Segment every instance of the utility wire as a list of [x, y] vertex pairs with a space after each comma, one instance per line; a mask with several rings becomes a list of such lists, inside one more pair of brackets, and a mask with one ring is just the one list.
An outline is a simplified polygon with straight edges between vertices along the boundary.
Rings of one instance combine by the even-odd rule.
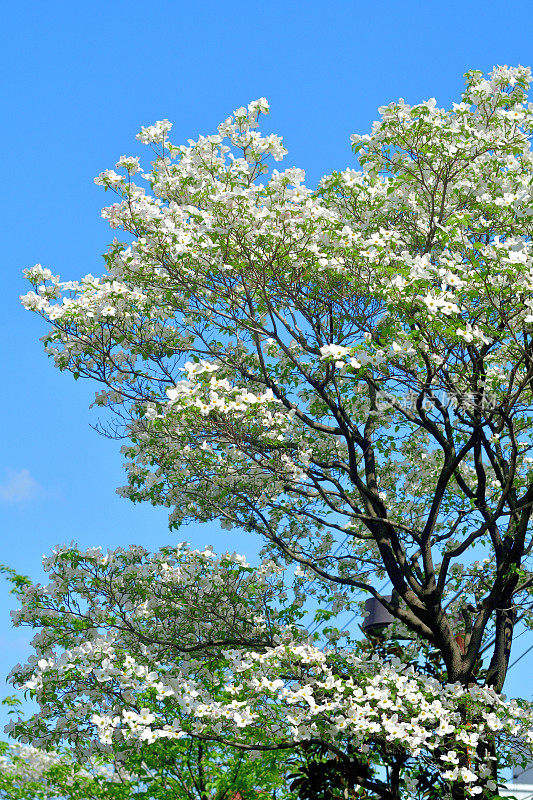
[[[481, 649], [479, 654], [481, 655], [487, 651], [493, 645], [496, 640], [496, 636], [493, 636], [487, 644]], [[527, 612], [533, 610], [533, 604], [531, 604], [518, 616], [516, 620], [515, 625], [523, 619], [527, 614]]]
[[533, 650], [533, 645], [532, 645], [525, 651], [514, 661], [512, 663], [508, 668], [507, 672], [508, 671], [514, 666], [526, 655], [532, 650]]
[[[334, 558], [348, 541], [350, 538], [350, 534], [347, 534], [343, 540], [339, 543], [337, 547], [333, 553], [329, 555], [330, 558]], [[308, 585], [308, 590], [321, 582], [318, 578], [314, 578]]]

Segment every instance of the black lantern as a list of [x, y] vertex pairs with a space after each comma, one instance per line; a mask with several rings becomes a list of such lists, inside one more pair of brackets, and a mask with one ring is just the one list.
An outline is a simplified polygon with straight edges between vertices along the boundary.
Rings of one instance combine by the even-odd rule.
[[[394, 618], [377, 598], [372, 597], [365, 601], [365, 609], [367, 614], [362, 623], [362, 627], [365, 632], [375, 632], [377, 633], [385, 628], [394, 621]], [[392, 595], [386, 595], [383, 600], [391, 601]]]

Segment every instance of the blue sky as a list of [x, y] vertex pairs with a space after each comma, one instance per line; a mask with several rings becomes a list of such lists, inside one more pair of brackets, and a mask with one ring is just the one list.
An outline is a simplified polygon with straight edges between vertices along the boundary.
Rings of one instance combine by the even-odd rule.
[[[105, 197], [92, 178], [122, 155], [137, 152], [135, 136], [140, 127], [166, 117], [174, 123], [173, 140], [179, 142], [213, 130], [235, 108], [263, 95], [272, 103], [268, 127], [284, 136], [289, 153], [285, 163], [305, 168], [310, 186], [327, 172], [353, 164], [348, 135], [367, 132], [381, 105], [401, 96], [411, 103], [434, 96], [441, 105], [458, 99], [466, 69], [533, 63], [531, 2], [404, 2], [400, 0], [272, 2], [204, 2], [113, 0], [79, 3], [50, 1], [5, 5], [0, 33], [1, 105], [5, 117], [1, 152], [3, 248], [1, 333], [3, 388], [0, 398], [3, 426], [0, 451], [0, 514], [2, 537], [0, 560], [38, 579], [41, 556], [59, 542], [75, 540], [82, 546], [139, 543], [154, 549], [177, 538], [167, 531], [165, 511], [132, 505], [116, 496], [114, 491], [123, 481], [118, 443], [101, 438], [89, 427], [97, 418], [88, 409], [94, 387], [57, 372], [44, 356], [39, 341], [44, 325], [21, 308], [17, 298], [25, 289], [21, 269], [39, 262], [68, 279], [102, 271], [101, 255], [113, 235], [99, 216]], [[0, 581], [0, 694], [4, 674], [27, 654], [25, 631], [11, 631], [8, 613], [14, 602]], [[197, 526], [177, 537], [254, 554], [257, 542]], [[533, 663], [533, 652], [511, 671], [508, 693], [532, 697], [526, 676]], [[516, 643], [515, 658], [533, 642], [528, 632]]]

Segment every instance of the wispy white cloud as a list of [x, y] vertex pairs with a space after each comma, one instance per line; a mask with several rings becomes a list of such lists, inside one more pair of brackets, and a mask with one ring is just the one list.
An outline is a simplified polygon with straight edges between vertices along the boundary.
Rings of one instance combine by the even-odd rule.
[[28, 469], [22, 469], [18, 470], [7, 470], [7, 476], [3, 483], [0, 483], [0, 503], [5, 504], [15, 504], [37, 499], [41, 498], [46, 494], [43, 488], [33, 477]]

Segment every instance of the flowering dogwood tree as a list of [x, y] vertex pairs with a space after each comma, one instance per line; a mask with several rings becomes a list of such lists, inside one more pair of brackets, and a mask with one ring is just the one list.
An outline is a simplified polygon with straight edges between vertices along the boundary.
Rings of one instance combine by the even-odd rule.
[[[142, 737], [217, 736], [252, 749], [320, 742], [341, 758], [350, 746], [395, 760], [386, 782], [360, 777], [360, 785], [373, 797], [396, 798], [418, 791], [403, 766], [418, 759], [418, 776], [437, 774], [455, 797], [491, 792], [496, 788], [498, 754], [505, 737], [529, 739], [530, 711], [501, 699], [517, 617], [528, 623], [533, 579], [528, 567], [533, 501], [532, 411], [533, 367], [533, 156], [530, 145], [533, 110], [527, 99], [530, 70], [497, 66], [489, 76], [468, 72], [462, 100], [446, 111], [432, 100], [409, 107], [402, 99], [383, 108], [369, 135], [351, 137], [361, 166], [323, 177], [317, 189], [306, 188], [302, 169], [269, 170], [268, 157], [280, 161], [287, 154], [279, 137], [258, 132], [258, 116], [269, 111], [264, 98], [236, 111], [212, 134], [180, 147], [170, 142], [168, 120], [143, 129], [138, 138], [156, 153], [150, 169], [143, 173], [139, 158], [124, 156], [96, 180], [118, 200], [102, 212], [112, 227], [126, 232], [108, 248], [105, 275], [64, 282], [39, 265], [25, 271], [34, 288], [22, 302], [52, 323], [44, 345], [59, 368], [100, 382], [94, 404], [113, 409], [126, 437], [127, 497], [169, 506], [171, 525], [214, 520], [262, 535], [269, 557], [296, 570], [299, 593], [312, 593], [335, 612], [352, 607], [364, 597], [377, 597], [397, 621], [396, 635], [410, 641], [401, 660], [369, 658], [345, 647], [334, 629], [329, 649], [321, 649], [286, 619], [271, 621], [280, 627], [270, 640], [254, 616], [221, 622], [216, 645], [226, 660], [218, 695], [204, 670], [178, 659], [179, 679], [167, 686], [161, 654], [137, 656], [116, 648], [113, 633], [64, 644], [66, 656], [44, 654], [23, 678], [43, 697], [80, 668], [96, 680], [95, 696], [116, 679], [128, 694], [146, 690], [166, 709], [166, 691], [190, 716], [144, 707], [134, 711], [110, 701], [80, 729], [106, 743]], [[73, 689], [56, 688], [53, 704], [74, 703]], [[415, 655], [430, 648], [436, 665], [430, 675]], [[84, 559], [106, 559], [85, 554], [61, 584], [66, 592]], [[199, 622], [188, 641], [212, 641]], [[390, 600], [376, 586], [386, 577], [394, 587]], [[54, 619], [68, 619], [69, 608], [52, 608]], [[92, 631], [106, 624], [98, 606]], [[58, 559], [75, 558], [68, 549]]]
[[[183, 544], [152, 555], [139, 546], [105, 553], [96, 548], [83, 552], [72, 546], [59, 548], [43, 564], [51, 579], [46, 586], [28, 584], [19, 589], [22, 609], [14, 613], [14, 622], [38, 628], [33, 644], [37, 653], [13, 671], [13, 680], [36, 699], [42, 709], [27, 722], [20, 719], [8, 726], [19, 738], [41, 748], [66, 744], [84, 760], [100, 754], [116, 760], [150, 790], [163, 788], [185, 769], [179, 745], [193, 740], [226, 743], [255, 759], [239, 773], [224, 754], [216, 753], [225, 789], [231, 783], [286, 789], [287, 761], [265, 762], [265, 753], [286, 753], [302, 747], [324, 781], [328, 771], [351, 788], [361, 787], [372, 797], [417, 792], [430, 774], [432, 785], [442, 792], [450, 780], [459, 779], [473, 794], [481, 778], [492, 778], [491, 753], [516, 761], [516, 741], [531, 742], [533, 710], [514, 702], [506, 703], [492, 690], [476, 686], [469, 689], [428, 676], [429, 670], [406, 648], [398, 659], [394, 640], [377, 642], [372, 653], [362, 641], [352, 647], [318, 648], [300, 623], [298, 609], [285, 594], [282, 570], [270, 561], [255, 569], [233, 553], [217, 558], [211, 549], [196, 552]], [[318, 745], [331, 756], [325, 767], [313, 755]], [[391, 770], [390, 786], [375, 775], [378, 766]], [[206, 762], [197, 772], [198, 784], [209, 770]], [[303, 769], [297, 785], [314, 772]]]
[[[38, 628], [33, 644], [37, 653], [12, 672], [13, 680], [36, 699], [42, 709], [27, 722], [20, 719], [7, 728], [25, 742], [44, 748], [67, 743], [80, 757], [113, 756], [131, 772], [131, 761], [142, 764], [132, 772], [156, 787], [162, 767], [170, 761], [178, 775], [184, 768], [175, 744], [195, 739], [226, 743], [260, 761], [247, 772], [250, 780], [260, 777], [270, 789], [284, 778], [287, 762], [279, 761], [277, 777], [271, 763], [261, 770], [263, 753], [321, 746], [346, 765], [347, 779], [373, 796], [401, 796], [402, 791], [416, 792], [418, 785], [413, 779], [422, 764], [440, 791], [455, 778], [475, 792], [481, 778], [492, 778], [490, 758], [497, 748], [500, 758], [512, 758], [516, 740], [533, 741], [533, 710], [514, 702], [506, 703], [491, 689], [450, 684], [428, 676], [428, 670], [395, 656], [384, 641], [373, 654], [362, 645], [324, 649], [312, 644], [305, 628], [298, 624], [298, 610], [285, 595], [282, 569], [270, 561], [255, 569], [234, 553], [217, 558], [211, 549], [196, 552], [184, 544], [152, 554], [137, 546], [104, 553], [98, 548], [83, 552], [72, 546], [59, 548], [43, 564], [51, 579], [46, 586], [30, 585], [20, 590], [21, 609], [14, 613], [14, 622]], [[388, 767], [394, 775], [389, 786], [375, 774], [377, 766]]]
[[[47, 587], [37, 586], [5, 567], [22, 604], [13, 621], [41, 629], [33, 641], [37, 652], [24, 667], [14, 667], [14, 678], [39, 701], [42, 711], [26, 725], [21, 720], [8, 726], [28, 744], [8, 746], [0, 765], [0, 798], [54, 796], [76, 800], [97, 797], [121, 800], [134, 795], [161, 800], [167, 797], [182, 800], [232, 800], [238, 792], [242, 800], [259, 800], [287, 787], [285, 776], [290, 766], [283, 750], [269, 750], [251, 755], [248, 751], [187, 734], [192, 699], [197, 696], [190, 685], [183, 684], [183, 704], [168, 690], [203, 664], [204, 689], [212, 700], [217, 696], [217, 686], [224, 683], [225, 659], [221, 661], [220, 648], [237, 643], [253, 647], [269, 645], [289, 614], [298, 615], [290, 605], [276, 613], [271, 603], [284, 595], [279, 569], [270, 564], [254, 571], [236, 554], [216, 558], [212, 550], [192, 551], [184, 544], [153, 555], [136, 546], [102, 555], [98, 548], [82, 553], [75, 548], [60, 548], [43, 564], [53, 579]], [[111, 737], [102, 724], [119, 700], [130, 737], [115, 728]], [[181, 718], [184, 725], [173, 726], [180, 734], [166, 736], [156, 729], [162, 713]], [[134, 680], [131, 684], [117, 667], [118, 663]], [[159, 674], [158, 693], [150, 689]], [[67, 743], [68, 749], [44, 751]], [[282, 798], [295, 798], [287, 789]], [[161, 680], [168, 686], [163, 696]], [[13, 697], [4, 701], [17, 705]], [[48, 730], [53, 718], [54, 732]]]
[[73, 755], [68, 753], [49, 752], [27, 745], [0, 743], [0, 799], [5, 800], [47, 800], [56, 797], [65, 800], [82, 800], [110, 798], [121, 800], [132, 796], [132, 786], [124, 775], [110, 768], [109, 764], [94, 762], [81, 767]]
[[[273, 753], [264, 753], [260, 759], [251, 761], [244, 753], [194, 739], [158, 746], [144, 746], [118, 763], [108, 756], [86, 761], [82, 765], [73, 751], [48, 751], [28, 745], [0, 743], [0, 799], [5, 800], [50, 800], [55, 797], [64, 800], [129, 800], [135, 798], [167, 800], [232, 800], [238, 793], [243, 800], [262, 800], [276, 795], [276, 789], [285, 785], [284, 766]], [[287, 792], [282, 796], [287, 799], [294, 796]]]

